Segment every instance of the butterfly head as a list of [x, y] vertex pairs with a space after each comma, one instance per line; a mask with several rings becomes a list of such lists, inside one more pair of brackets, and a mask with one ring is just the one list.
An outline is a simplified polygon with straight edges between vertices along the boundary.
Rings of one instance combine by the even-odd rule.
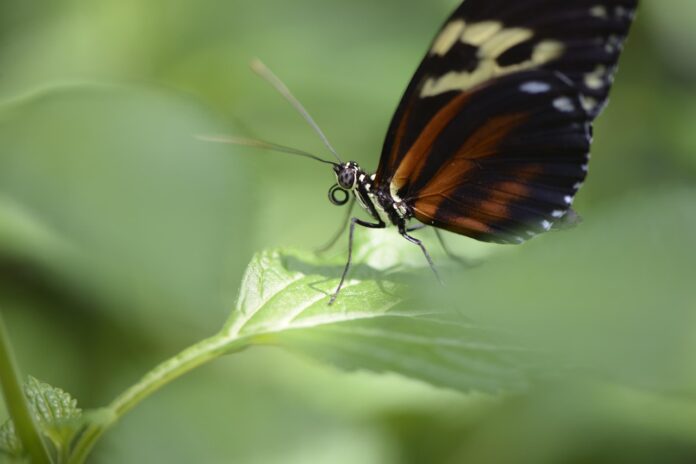
[[354, 190], [357, 186], [360, 173], [360, 168], [357, 163], [350, 161], [352, 162], [340, 163], [341, 164], [334, 163], [333, 167], [337, 183], [329, 190], [329, 198], [332, 203], [336, 205], [343, 205], [348, 202], [350, 195], [350, 191]]
[[350, 162], [334, 165], [334, 170], [338, 184], [342, 189], [351, 190], [355, 188], [357, 184], [358, 174], [360, 169], [356, 162]]

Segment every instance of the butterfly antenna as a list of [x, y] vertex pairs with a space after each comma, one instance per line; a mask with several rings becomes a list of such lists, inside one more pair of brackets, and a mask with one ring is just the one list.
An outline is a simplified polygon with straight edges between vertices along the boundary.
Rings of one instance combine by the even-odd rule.
[[254, 59], [251, 64], [252, 70], [275, 88], [295, 109], [300, 114], [319, 136], [324, 144], [337, 160], [341, 163], [342, 161], [324, 133], [308, 112], [287, 87], [265, 64], [258, 59]]
[[268, 142], [260, 140], [240, 137], [221, 135], [199, 135], [195, 137], [202, 141], [222, 143], [244, 146], [258, 148], [305, 157], [327, 164], [336, 165], [336, 163], [324, 159], [305, 151]]

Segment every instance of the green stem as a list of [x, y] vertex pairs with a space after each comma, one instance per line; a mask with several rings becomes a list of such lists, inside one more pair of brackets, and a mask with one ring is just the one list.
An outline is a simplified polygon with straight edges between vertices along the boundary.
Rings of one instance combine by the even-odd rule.
[[164, 386], [188, 372], [225, 354], [242, 350], [248, 346], [248, 340], [242, 338], [238, 339], [231, 339], [227, 333], [223, 332], [204, 340], [184, 350], [177, 355], [165, 361], [157, 366], [148, 373], [137, 383], [118, 396], [108, 407], [110, 414], [110, 421], [89, 425], [81, 435], [73, 450], [69, 464], [82, 464], [89, 454], [93, 446], [105, 431], [126, 413], [146, 398]]
[[45, 464], [52, 463], [46, 444], [43, 440], [37, 424], [31, 412], [19, 380], [20, 376], [18, 367], [14, 357], [8, 334], [3, 321], [2, 315], [0, 312], [0, 386], [4, 394], [7, 407], [22, 445], [29, 455], [32, 463]]

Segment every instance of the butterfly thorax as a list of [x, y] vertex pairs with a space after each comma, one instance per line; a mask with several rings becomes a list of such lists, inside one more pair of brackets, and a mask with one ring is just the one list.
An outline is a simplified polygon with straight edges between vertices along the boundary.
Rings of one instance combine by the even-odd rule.
[[[413, 213], [410, 207], [398, 197], [394, 197], [388, 187], [384, 188], [380, 185], [370, 194], [378, 211], [383, 216], [379, 219], [397, 226], [413, 217]], [[374, 181], [375, 176], [374, 174], [371, 176]]]
[[399, 225], [413, 216], [409, 207], [401, 200], [392, 196], [388, 188], [381, 188], [375, 182], [375, 174], [369, 174], [365, 171], [354, 161], [335, 166], [337, 180], [340, 187], [353, 193], [361, 207], [376, 220], [388, 224]]

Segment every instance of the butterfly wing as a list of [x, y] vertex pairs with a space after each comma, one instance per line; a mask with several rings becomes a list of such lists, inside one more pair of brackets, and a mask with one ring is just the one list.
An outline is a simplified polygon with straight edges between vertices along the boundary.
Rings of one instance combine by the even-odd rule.
[[[530, 233], [545, 229], [567, 211], [579, 184], [584, 179], [590, 138], [590, 124], [605, 105], [621, 49], [631, 24], [638, 0], [466, 0], [453, 14], [439, 33], [404, 94], [388, 131], [375, 182], [413, 207], [416, 217], [422, 221], [483, 240], [500, 241], [519, 241]], [[500, 188], [502, 182], [518, 185], [514, 193]], [[470, 227], [463, 226], [462, 220], [471, 220]]]
[[[499, 78], [471, 92], [463, 93], [459, 98], [466, 110], [457, 112], [439, 131], [432, 121], [399, 165], [392, 180], [401, 199], [410, 205], [417, 219], [422, 222], [481, 240], [508, 243], [521, 242], [536, 234], [550, 229], [553, 223], [564, 216], [586, 175], [591, 136], [591, 128], [574, 85], [562, 76], [544, 71], [527, 71]], [[435, 121], [450, 108], [458, 106], [456, 99], [433, 117]], [[431, 143], [423, 142], [428, 133], [438, 133]]]

